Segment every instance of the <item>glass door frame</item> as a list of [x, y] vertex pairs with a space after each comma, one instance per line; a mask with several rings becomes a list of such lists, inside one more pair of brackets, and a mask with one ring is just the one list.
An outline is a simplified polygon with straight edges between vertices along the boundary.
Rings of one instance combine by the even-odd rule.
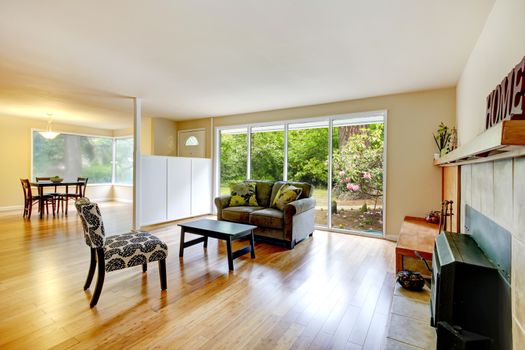
[[[213, 192], [215, 197], [220, 196], [220, 161], [221, 153], [220, 151], [221, 131], [231, 129], [241, 129], [245, 128], [247, 132], [247, 179], [250, 179], [251, 173], [251, 137], [252, 127], [256, 127], [278, 125], [284, 125], [284, 150], [283, 181], [288, 181], [288, 132], [290, 124], [296, 124], [320, 121], [328, 122], [328, 176], [327, 180], [328, 202], [328, 213], [327, 226], [314, 226], [318, 230], [373, 237], [386, 237], [387, 201], [387, 145], [388, 125], [387, 110], [372, 111], [340, 114], [318, 117], [291, 119], [266, 122], [239, 124], [224, 126], [218, 126], [214, 127], [214, 171]], [[332, 166], [333, 148], [333, 125], [335, 120], [352, 119], [365, 119], [372, 117], [382, 117], [384, 126], [383, 145], [383, 184], [382, 211], [383, 229], [381, 235], [369, 233], [357, 230], [345, 229], [341, 229], [332, 227], [332, 194], [333, 172]], [[216, 209], [213, 205], [213, 212], [216, 213]]]

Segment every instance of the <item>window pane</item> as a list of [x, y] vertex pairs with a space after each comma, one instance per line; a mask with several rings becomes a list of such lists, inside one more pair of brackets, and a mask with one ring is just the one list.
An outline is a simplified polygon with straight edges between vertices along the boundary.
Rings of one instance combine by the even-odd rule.
[[284, 125], [275, 125], [277, 126], [253, 127], [251, 135], [251, 179], [258, 180], [270, 180], [277, 181], [283, 179], [284, 155]]
[[51, 141], [44, 138], [36, 131], [33, 134], [33, 173], [35, 177], [40, 177], [59, 176], [68, 180], [74, 180], [78, 177], [88, 177], [90, 183], [111, 183], [112, 179], [112, 170], [113, 142], [112, 138], [98, 137], [91, 137], [75, 135], [61, 134]]
[[246, 179], [247, 161], [247, 128], [242, 128], [240, 129], [235, 129], [221, 130], [220, 135], [220, 194], [230, 194], [229, 183], [242, 181]]
[[383, 229], [383, 175], [384, 123], [377, 123], [375, 119], [371, 121], [361, 120], [357, 124], [355, 119], [334, 120], [332, 144], [333, 148], [333, 154], [332, 171], [333, 175], [332, 194], [333, 205], [332, 212], [332, 227], [342, 229], [372, 233], [381, 233]]
[[328, 216], [328, 149], [329, 145], [328, 140], [328, 121], [322, 122], [314, 122], [289, 125], [288, 140], [288, 180], [293, 181], [307, 182], [314, 186], [314, 190], [313, 195], [316, 200], [316, 215], [315, 224], [321, 226], [327, 226]]
[[115, 158], [116, 162], [115, 167], [115, 182], [119, 184], [133, 184], [133, 138], [119, 138], [115, 140]]

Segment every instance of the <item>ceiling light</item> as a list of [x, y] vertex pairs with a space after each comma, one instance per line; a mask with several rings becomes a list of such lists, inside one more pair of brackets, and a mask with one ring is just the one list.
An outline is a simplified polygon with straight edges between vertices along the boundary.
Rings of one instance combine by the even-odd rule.
[[46, 139], [51, 140], [57, 137], [60, 133], [58, 132], [54, 132], [53, 133], [51, 123], [52, 125], [52, 114], [48, 113], [48, 122], [46, 131], [43, 131], [39, 132], [41, 136], [45, 138]]

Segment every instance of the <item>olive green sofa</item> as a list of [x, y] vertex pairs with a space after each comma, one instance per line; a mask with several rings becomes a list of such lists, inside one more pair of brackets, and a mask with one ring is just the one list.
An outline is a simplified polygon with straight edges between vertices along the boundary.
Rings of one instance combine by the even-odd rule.
[[[299, 242], [312, 235], [314, 230], [315, 220], [315, 200], [312, 196], [314, 187], [308, 183], [300, 182], [296, 182], [248, 180], [244, 182], [256, 182], [256, 195], [258, 206], [241, 206], [229, 207], [231, 195], [225, 195], [215, 198], [215, 204], [217, 208], [217, 216], [218, 220], [250, 224], [257, 226], [255, 234], [256, 239], [282, 243], [291, 249]], [[302, 189], [302, 193], [297, 200], [286, 205], [282, 211], [275, 208], [271, 208], [271, 204], [281, 186], [287, 182]]]

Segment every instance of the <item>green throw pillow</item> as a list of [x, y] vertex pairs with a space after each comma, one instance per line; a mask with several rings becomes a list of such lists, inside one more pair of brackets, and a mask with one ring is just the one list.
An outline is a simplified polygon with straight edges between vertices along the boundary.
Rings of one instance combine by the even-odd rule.
[[230, 184], [231, 197], [229, 207], [241, 206], [258, 206], [256, 195], [256, 183], [250, 183], [241, 182], [239, 183]]
[[302, 189], [296, 187], [290, 184], [283, 184], [277, 193], [272, 204], [272, 207], [283, 211], [284, 207], [288, 204], [298, 199], [302, 192]]

